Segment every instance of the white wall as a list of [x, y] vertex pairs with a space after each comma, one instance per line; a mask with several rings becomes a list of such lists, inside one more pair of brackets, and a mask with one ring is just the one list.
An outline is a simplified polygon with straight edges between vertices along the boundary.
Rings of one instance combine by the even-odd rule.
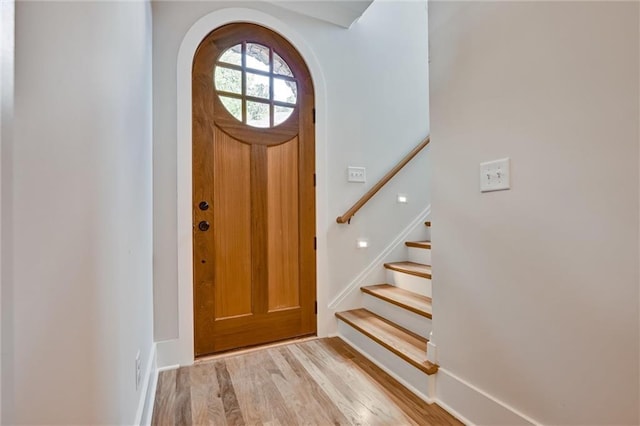
[[[434, 322], [440, 365], [447, 371], [529, 417], [544, 424], [638, 424], [639, 294], [638, 290], [639, 164], [639, 3], [587, 2], [432, 2], [429, 9], [433, 181], [432, 185]], [[480, 194], [478, 163], [507, 156], [511, 158], [512, 190], [503, 192]], [[439, 382], [438, 397], [472, 421], [485, 425], [502, 421], [461, 396], [461, 384]]]
[[0, 242], [0, 294], [0, 389], [0, 419], [2, 419], [3, 413], [2, 407], [8, 393], [2, 392], [3, 384], [3, 379], [11, 374], [10, 370], [5, 368], [9, 353], [7, 346], [2, 344], [5, 334], [5, 326], [11, 322], [4, 321], [5, 314], [11, 310], [6, 307], [6, 301], [11, 299], [5, 297], [5, 290], [3, 286], [8, 268], [4, 268], [5, 262], [4, 256], [6, 231], [5, 222], [6, 216], [4, 210], [5, 205], [2, 201], [1, 195], [5, 193], [5, 168], [8, 156], [4, 146], [10, 145], [13, 137], [14, 81], [15, 41], [14, 39], [15, 5], [14, 0], [2, 0], [0, 4]]
[[15, 140], [12, 148], [11, 198], [2, 198], [12, 213], [13, 331], [13, 413], [4, 416], [3, 422], [23, 424], [133, 424], [139, 397], [135, 382], [135, 356], [139, 349], [146, 367], [152, 344], [152, 254], [151, 87], [151, 5], [143, 2], [19, 2], [16, 6], [16, 53]]
[[[428, 133], [427, 11], [425, 2], [375, 2], [358, 22], [349, 30], [293, 13], [268, 3], [256, 2], [179, 2], [163, 1], [153, 3], [154, 31], [154, 285], [155, 336], [157, 340], [175, 339], [178, 335], [178, 309], [176, 207], [176, 161], [178, 144], [192, 143], [187, 140], [176, 141], [176, 63], [178, 50], [185, 35], [194, 22], [211, 12], [231, 7], [242, 7], [261, 11], [283, 22], [303, 39], [321, 65], [326, 91], [316, 83], [316, 100], [323, 96], [327, 109], [326, 114], [319, 110], [317, 126], [326, 126], [326, 138], [315, 141], [326, 154], [326, 161], [317, 166], [319, 184], [326, 188], [326, 198], [318, 197], [318, 237], [328, 258], [328, 270], [319, 263], [319, 284], [331, 297], [336, 295], [428, 204], [429, 194], [426, 190], [428, 150], [420, 154], [408, 168], [354, 218], [351, 225], [337, 225], [334, 219], [342, 213]], [[346, 183], [346, 169], [348, 165], [367, 166], [368, 185]], [[367, 237], [372, 244], [369, 250], [359, 251], [354, 248], [357, 237]], [[397, 192], [409, 193], [410, 204], [397, 206], [394, 199]]]

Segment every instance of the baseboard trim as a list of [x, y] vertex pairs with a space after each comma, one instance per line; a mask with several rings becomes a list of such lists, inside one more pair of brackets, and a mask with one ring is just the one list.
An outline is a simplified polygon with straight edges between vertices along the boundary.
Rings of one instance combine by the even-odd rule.
[[440, 368], [437, 374], [435, 402], [468, 426], [489, 424], [494, 425], [540, 425], [541, 423], [536, 421], [452, 373], [444, 368]]
[[142, 387], [134, 424], [142, 426], [146, 426], [151, 424], [151, 419], [155, 398], [155, 392], [157, 384], [158, 373], [157, 362], [157, 346], [154, 342], [151, 347], [150, 353], [142, 383]]
[[341, 303], [354, 291], [358, 291], [363, 284], [367, 276], [375, 270], [381, 268], [390, 253], [399, 245], [404, 243], [407, 237], [416, 227], [424, 222], [431, 212], [431, 205], [428, 205], [423, 211], [419, 213], [415, 219], [383, 250], [381, 251], [379, 255], [350, 282], [328, 305], [329, 309], [334, 310], [339, 309]]
[[[476, 424], [472, 422], [451, 407], [449, 406], [441, 400], [437, 398], [436, 397], [435, 403], [438, 405], [466, 426], [476, 426]], [[436, 387], [437, 389], [437, 385], [436, 383]]]
[[179, 363], [174, 365], [170, 365], [161, 367], [157, 369], [158, 373], [165, 371], [179, 369], [180, 367]]

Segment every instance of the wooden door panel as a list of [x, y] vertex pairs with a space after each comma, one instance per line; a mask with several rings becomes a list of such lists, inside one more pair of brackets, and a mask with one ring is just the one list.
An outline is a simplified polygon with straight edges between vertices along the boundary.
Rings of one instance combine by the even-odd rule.
[[216, 285], [214, 294], [215, 304], [214, 320], [241, 315], [248, 315], [252, 313], [251, 234], [251, 185], [250, 181], [251, 151], [250, 146], [235, 140], [216, 128], [215, 133], [213, 156], [213, 225], [210, 234], [214, 248], [214, 283], [230, 282], [234, 285]]
[[268, 248], [267, 228], [265, 225], [268, 211], [267, 202], [267, 146], [255, 144], [251, 146], [252, 151], [251, 170], [252, 200], [252, 275], [254, 312], [259, 313], [266, 313], [268, 310], [268, 289], [263, 284], [267, 282], [268, 276], [267, 252]]
[[288, 308], [299, 307], [299, 212], [298, 181], [297, 177], [298, 169], [298, 137], [284, 144], [268, 147], [267, 152], [267, 169], [268, 245], [268, 312]]
[[255, 315], [251, 317], [251, 326], [247, 327], [247, 318], [241, 317], [227, 319], [216, 323], [215, 333], [212, 337], [212, 341], [216, 352], [242, 347], [256, 345], [299, 336], [307, 335], [315, 332], [315, 326], [311, 329], [301, 329], [300, 326], [302, 319], [300, 308], [295, 310], [284, 310], [271, 313], [267, 315]]
[[[316, 289], [315, 238], [315, 150], [313, 112], [314, 101], [313, 86], [308, 69], [297, 51], [282, 37], [263, 27], [241, 23], [227, 25], [212, 32], [202, 41], [195, 55], [192, 79], [193, 118], [194, 322], [196, 356], [316, 333], [316, 320], [314, 306]], [[249, 101], [257, 102], [245, 92], [248, 85], [247, 46], [262, 43], [269, 71], [260, 71], [272, 81], [286, 79], [297, 87], [297, 98], [284, 102], [275, 98], [272, 83], [268, 101], [270, 112], [268, 128], [251, 127], [247, 118]], [[216, 66], [242, 73], [241, 92], [217, 91], [214, 76]], [[290, 66], [292, 76], [282, 77], [274, 67], [273, 59], [278, 55]], [[279, 125], [275, 118], [276, 107], [289, 108], [291, 115]], [[222, 97], [241, 101], [241, 110], [228, 110], [221, 101]], [[243, 58], [239, 64], [219, 60], [225, 52], [233, 52]], [[198, 227], [203, 222], [211, 224], [209, 230]], [[210, 204], [204, 208], [198, 206], [203, 200]]]

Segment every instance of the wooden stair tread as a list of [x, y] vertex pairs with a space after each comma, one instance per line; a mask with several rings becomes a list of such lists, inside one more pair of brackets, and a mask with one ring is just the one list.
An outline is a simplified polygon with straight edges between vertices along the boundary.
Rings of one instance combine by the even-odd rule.
[[361, 291], [405, 309], [427, 318], [432, 319], [432, 299], [426, 296], [420, 295], [404, 289], [388, 284], [379, 284], [370, 286], [362, 287]]
[[408, 247], [418, 248], [425, 249], [431, 249], [431, 242], [429, 241], [408, 241], [404, 244]]
[[380, 317], [365, 309], [356, 309], [335, 313], [337, 317], [417, 368], [429, 375], [437, 373], [438, 366], [428, 361], [426, 357], [427, 340], [396, 325]]
[[425, 224], [425, 226], [430, 227], [431, 227], [431, 221], [426, 221]]
[[432, 277], [431, 272], [431, 266], [413, 262], [407, 261], [397, 262], [385, 263], [384, 266], [385, 268], [409, 274], [429, 279]]

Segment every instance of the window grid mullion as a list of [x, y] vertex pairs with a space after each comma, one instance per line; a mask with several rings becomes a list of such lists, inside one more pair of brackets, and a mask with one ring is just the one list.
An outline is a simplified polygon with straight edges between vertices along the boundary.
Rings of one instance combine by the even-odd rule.
[[248, 121], [247, 113], [248, 113], [246, 97], [247, 76], [246, 71], [246, 41], [242, 41], [241, 58], [241, 63], [242, 71], [241, 69], [242, 76], [241, 80], [242, 108], [242, 122], [247, 125]]
[[270, 127], [274, 127], [275, 120], [274, 116], [275, 112], [274, 103], [273, 104], [274, 98], [274, 78], [273, 74], [274, 72], [273, 49], [269, 47], [269, 71], [270, 69], [269, 78], [269, 107], [270, 123]]

